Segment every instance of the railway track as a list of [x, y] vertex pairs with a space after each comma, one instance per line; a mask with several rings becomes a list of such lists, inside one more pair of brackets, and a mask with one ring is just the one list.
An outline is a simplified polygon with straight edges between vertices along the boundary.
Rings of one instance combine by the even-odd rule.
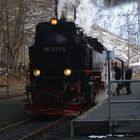
[[65, 118], [64, 117], [55, 119], [53, 120], [47, 120], [41, 119], [38, 117], [34, 117], [27, 119], [14, 124], [3, 128], [1, 129], [0, 130], [0, 138], [3, 140], [34, 140], [43, 135], [47, 135], [47, 132], [51, 131], [49, 130], [55, 128], [58, 126], [63, 124], [65, 120]]

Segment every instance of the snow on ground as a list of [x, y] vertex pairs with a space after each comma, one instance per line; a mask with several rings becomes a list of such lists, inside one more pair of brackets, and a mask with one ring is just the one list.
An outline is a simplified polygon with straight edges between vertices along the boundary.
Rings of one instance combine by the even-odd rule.
[[[75, 21], [78, 25], [84, 29], [85, 33], [94, 37], [98, 36], [98, 40], [102, 43], [104, 44], [104, 46], [110, 50], [115, 50], [115, 55], [119, 57], [125, 61], [128, 61], [128, 56], [129, 58], [131, 63], [134, 62], [140, 61], [140, 56], [137, 49], [137, 45], [139, 44], [140, 37], [138, 19], [138, 6], [137, 2], [134, 2], [128, 3], [124, 5], [120, 5], [114, 8], [109, 8], [107, 9], [104, 5], [104, 1], [102, 0], [97, 0], [99, 1], [93, 0], [71, 0], [73, 1], [67, 0], [60, 0], [58, 6], [59, 12], [59, 16], [60, 18], [62, 12], [65, 12], [66, 17], [70, 17], [73, 16], [74, 12], [74, 7], [76, 7], [77, 16]], [[96, 25], [100, 26], [99, 27], [98, 29], [99, 31], [98, 34], [92, 27]], [[100, 31], [100, 27], [101, 27], [105, 30], [101, 36]], [[113, 34], [111, 38], [111, 33]], [[110, 33], [107, 32], [109, 31]], [[115, 40], [114, 38], [115, 35]], [[117, 39], [118, 36], [118, 41]]]

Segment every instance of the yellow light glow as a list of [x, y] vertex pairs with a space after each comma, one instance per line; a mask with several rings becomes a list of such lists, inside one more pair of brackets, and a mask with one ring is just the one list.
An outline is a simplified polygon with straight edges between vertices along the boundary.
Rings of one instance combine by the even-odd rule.
[[35, 69], [33, 72], [33, 73], [35, 76], [39, 76], [40, 74], [41, 73], [39, 69]]
[[56, 25], [58, 22], [59, 21], [55, 18], [52, 18], [51, 21], [50, 21], [52, 25]]
[[66, 76], [70, 76], [72, 71], [70, 70], [72, 69], [68, 69], [68, 68], [64, 70], [64, 75]]

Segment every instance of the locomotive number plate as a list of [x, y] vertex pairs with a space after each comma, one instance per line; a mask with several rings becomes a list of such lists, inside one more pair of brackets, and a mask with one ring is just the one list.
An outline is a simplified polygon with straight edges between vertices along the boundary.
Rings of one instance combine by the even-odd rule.
[[44, 52], [65, 52], [65, 47], [44, 47]]

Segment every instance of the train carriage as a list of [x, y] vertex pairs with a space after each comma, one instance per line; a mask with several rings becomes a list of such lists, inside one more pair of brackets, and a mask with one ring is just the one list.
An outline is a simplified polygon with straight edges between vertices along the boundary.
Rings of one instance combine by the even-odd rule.
[[29, 112], [36, 112], [48, 115], [76, 115], [80, 114], [85, 107], [93, 105], [95, 97], [99, 88], [102, 84], [101, 75], [101, 70], [95, 70], [93, 65], [97, 65], [94, 61], [95, 52], [102, 54], [104, 50], [103, 45], [98, 42], [97, 39], [86, 36], [73, 22], [62, 22], [54, 18], [49, 22], [45, 22], [39, 23], [36, 27], [36, 31], [35, 40], [33, 45], [29, 47], [29, 72], [26, 91], [28, 100], [28, 102], [25, 106], [25, 109]]

